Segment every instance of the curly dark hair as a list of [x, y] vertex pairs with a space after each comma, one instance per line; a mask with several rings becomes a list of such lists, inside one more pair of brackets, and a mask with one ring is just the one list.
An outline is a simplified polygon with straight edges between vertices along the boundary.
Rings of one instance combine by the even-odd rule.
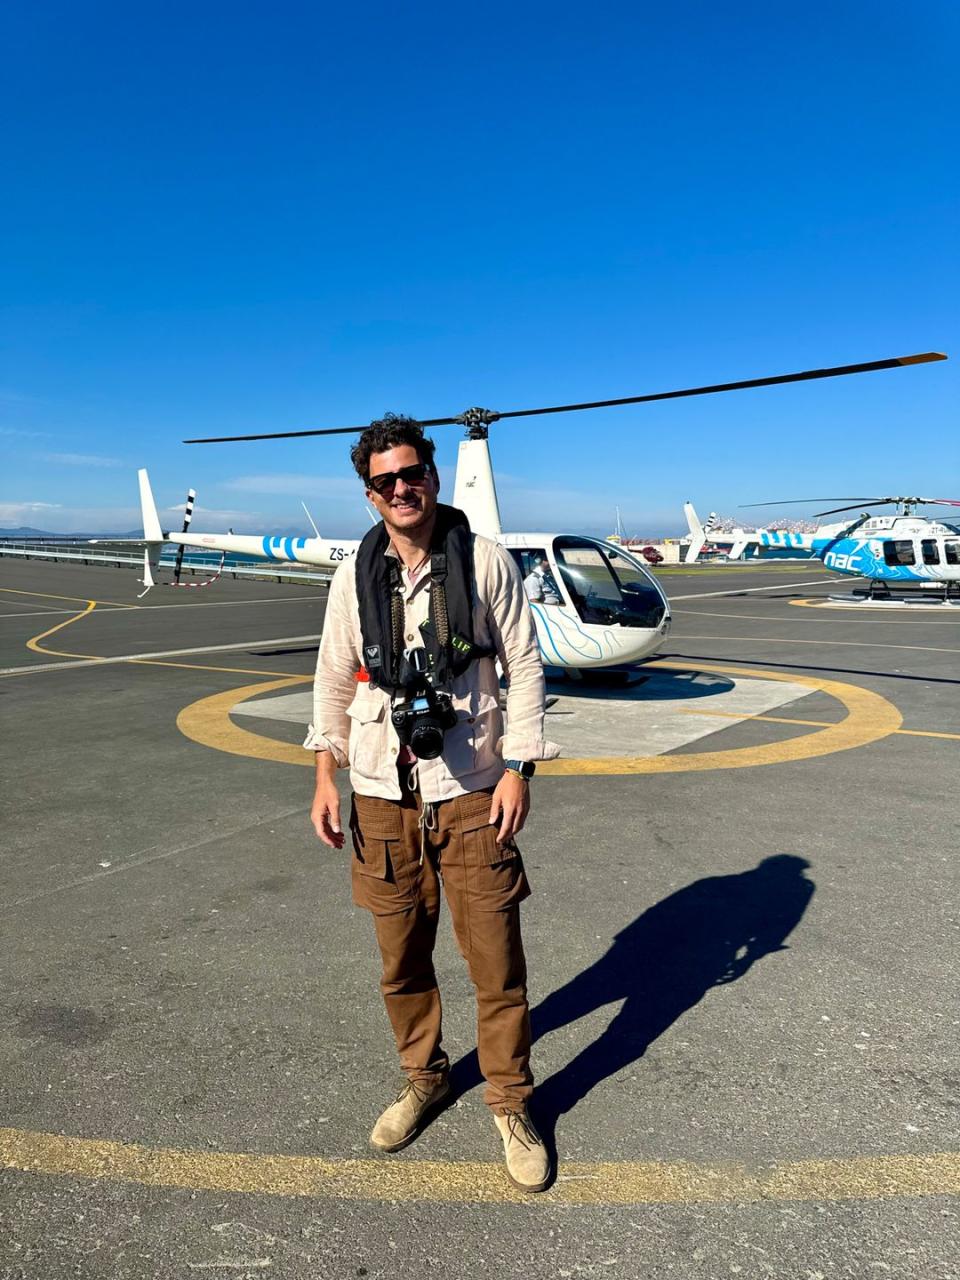
[[351, 452], [351, 460], [359, 477], [366, 483], [369, 478], [369, 467], [371, 454], [381, 453], [402, 445], [413, 446], [422, 464], [427, 465], [436, 477], [436, 467], [434, 462], [435, 444], [429, 437], [424, 436], [422, 427], [415, 419], [387, 412], [382, 419], [375, 420], [364, 430]]

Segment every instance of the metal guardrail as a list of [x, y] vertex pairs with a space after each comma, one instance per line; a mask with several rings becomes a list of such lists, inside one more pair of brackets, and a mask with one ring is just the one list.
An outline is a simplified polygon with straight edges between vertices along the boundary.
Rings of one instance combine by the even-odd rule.
[[[7, 541], [0, 539], [0, 556], [11, 556], [29, 559], [41, 559], [122, 568], [143, 568], [143, 555], [133, 555], [116, 551], [99, 550], [76, 543], [30, 542]], [[248, 577], [264, 580], [310, 582], [319, 586], [328, 587], [333, 575], [330, 569], [280, 568], [271, 564], [231, 564], [228, 560], [219, 576]], [[191, 574], [208, 573], [219, 564], [219, 554], [211, 555], [201, 553], [184, 559], [182, 572]], [[165, 568], [172, 568], [175, 554], [164, 552], [159, 563]]]

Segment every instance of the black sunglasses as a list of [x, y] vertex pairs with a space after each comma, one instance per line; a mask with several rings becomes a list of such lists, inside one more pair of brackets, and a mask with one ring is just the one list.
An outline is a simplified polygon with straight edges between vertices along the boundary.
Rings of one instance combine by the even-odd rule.
[[393, 491], [398, 480], [402, 480], [406, 484], [412, 486], [419, 486], [423, 484], [430, 470], [427, 464], [419, 463], [404, 467], [394, 472], [389, 472], [367, 477], [366, 486], [382, 496]]

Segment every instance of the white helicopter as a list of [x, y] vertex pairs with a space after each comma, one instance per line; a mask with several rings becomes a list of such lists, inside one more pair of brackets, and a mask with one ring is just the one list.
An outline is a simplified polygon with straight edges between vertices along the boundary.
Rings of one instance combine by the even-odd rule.
[[[952, 595], [960, 595], [960, 523], [940, 521], [913, 514], [916, 506], [960, 506], [959, 499], [892, 496], [868, 498], [830, 498], [795, 500], [748, 505], [759, 506], [784, 506], [792, 503], [838, 501], [852, 504], [815, 513], [815, 518], [856, 510], [861, 513], [855, 520], [820, 526], [812, 535], [776, 530], [757, 530], [759, 545], [769, 547], [802, 546], [836, 572], [869, 580], [868, 599], [892, 599], [895, 593], [915, 592], [919, 589], [938, 592], [946, 603]], [[900, 509], [894, 515], [872, 516], [864, 507], [894, 505]]]
[[[543, 600], [530, 600], [544, 664], [570, 672], [599, 668], [627, 668], [654, 654], [669, 633], [671, 618], [667, 597], [645, 565], [634, 555], [601, 539], [568, 534], [503, 533], [486, 435], [460, 443], [453, 504], [467, 515], [472, 530], [499, 542], [511, 553], [524, 579], [540, 564], [546, 563], [548, 589], [540, 591]], [[184, 547], [219, 551], [222, 557], [230, 553], [272, 560], [334, 568], [357, 553], [359, 541], [333, 541], [322, 538], [227, 535], [188, 532], [168, 533], [162, 530], [146, 469], [138, 472], [144, 531], [144, 594], [155, 584], [160, 554], [167, 543], [179, 547], [174, 581], [178, 581]], [[201, 585], [211, 585], [217, 574]]]
[[683, 508], [689, 531], [689, 539], [684, 556], [684, 564], [696, 563], [705, 546], [727, 548], [727, 559], [731, 561], [739, 560], [749, 548], [756, 546], [773, 548], [799, 558], [808, 559], [814, 554], [803, 542], [804, 534], [781, 530], [745, 529], [739, 527], [731, 529], [718, 528], [718, 515], [711, 511], [706, 523], [702, 524], [692, 503], [686, 502]]
[[[626, 669], [653, 655], [669, 633], [672, 618], [666, 594], [640, 559], [603, 539], [560, 533], [517, 533], [503, 532], [488, 445], [489, 425], [500, 420], [674, 399], [889, 369], [947, 359], [942, 353], [931, 352], [904, 357], [602, 401], [502, 412], [473, 407], [458, 416], [419, 420], [424, 428], [460, 424], [468, 435], [459, 445], [453, 505], [465, 511], [474, 532], [496, 539], [512, 554], [525, 580], [538, 564], [548, 573], [552, 588], [531, 604], [544, 664], [573, 673], [591, 669]], [[191, 533], [169, 534], [162, 531], [146, 472], [139, 473], [145, 537], [144, 586], [149, 589], [163, 542], [244, 554], [266, 559], [332, 567], [356, 553], [358, 543], [331, 542], [321, 538], [285, 538]], [[184, 443], [199, 444], [359, 433], [365, 426], [192, 439]]]

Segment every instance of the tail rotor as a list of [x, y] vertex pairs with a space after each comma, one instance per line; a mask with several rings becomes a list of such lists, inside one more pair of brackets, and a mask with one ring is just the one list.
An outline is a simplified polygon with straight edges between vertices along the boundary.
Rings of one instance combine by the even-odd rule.
[[[196, 494], [195, 490], [191, 488], [188, 492], [184, 512], [184, 518], [181, 533], [185, 535], [188, 531], [192, 520]], [[181, 573], [185, 550], [185, 544], [181, 543], [178, 547], [175, 563], [173, 585], [180, 586]]]

